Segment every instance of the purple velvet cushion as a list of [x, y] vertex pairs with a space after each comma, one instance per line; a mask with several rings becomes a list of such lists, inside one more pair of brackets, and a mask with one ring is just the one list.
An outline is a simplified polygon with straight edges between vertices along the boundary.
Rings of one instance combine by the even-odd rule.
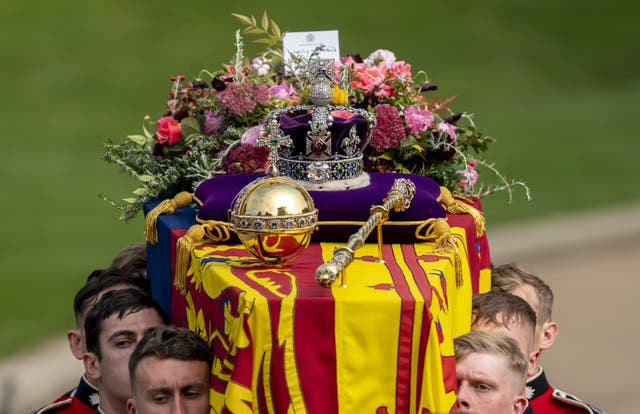
[[[372, 173], [370, 185], [359, 189], [336, 191], [309, 191], [319, 212], [319, 230], [313, 233], [312, 242], [329, 241], [346, 242], [351, 234], [355, 233], [369, 217], [371, 205], [383, 205], [383, 200], [397, 178], [408, 178], [416, 185], [416, 193], [409, 208], [402, 212], [390, 211], [388, 222], [396, 224], [383, 226], [383, 237], [385, 242], [410, 243], [415, 241], [414, 232], [418, 222], [433, 218], [446, 217], [446, 212], [437, 199], [440, 193], [439, 185], [430, 178], [411, 174]], [[195, 192], [196, 198], [202, 202], [197, 215], [200, 220], [228, 221], [228, 211], [235, 196], [244, 186], [262, 175], [258, 174], [242, 174], [215, 177], [202, 183]], [[368, 240], [375, 241], [375, 230]], [[326, 222], [355, 222], [331, 224]]]

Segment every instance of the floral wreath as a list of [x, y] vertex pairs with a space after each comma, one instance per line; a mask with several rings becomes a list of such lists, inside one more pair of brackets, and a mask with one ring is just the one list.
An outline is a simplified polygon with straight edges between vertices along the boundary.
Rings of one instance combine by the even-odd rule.
[[[265, 12], [259, 24], [254, 16], [234, 15], [246, 28], [236, 31], [235, 40], [236, 51], [233, 60], [214, 72], [203, 70], [190, 81], [183, 75], [173, 77], [165, 112], [158, 119], [145, 116], [141, 134], [130, 135], [121, 143], [107, 142], [103, 160], [119, 167], [140, 182], [132, 197], [117, 202], [102, 194], [102, 198], [122, 211], [121, 219], [129, 220], [137, 214], [145, 203], [157, 198], [168, 198], [183, 190], [193, 191], [200, 182], [217, 175], [262, 172], [267, 161], [268, 149], [257, 145], [262, 129], [262, 120], [272, 110], [309, 102], [307, 78], [297, 75], [305, 70], [286, 71], [281, 44], [284, 34], [279, 27]], [[483, 197], [497, 191], [506, 191], [511, 202], [513, 186], [522, 186], [529, 200], [529, 190], [525, 182], [506, 179], [494, 166], [480, 157], [494, 140], [477, 130], [472, 114], [454, 111], [450, 106], [456, 96], [443, 99], [427, 98], [437, 87], [422, 70], [413, 74], [410, 63], [397, 59], [393, 52], [379, 49], [364, 58], [356, 54], [345, 56], [334, 64], [333, 104], [364, 108], [375, 114], [377, 125], [372, 133], [371, 142], [364, 152], [365, 170], [371, 172], [402, 172], [428, 176], [455, 193], [470, 197]], [[245, 56], [242, 33], [259, 36], [255, 42], [267, 45], [266, 50], [250, 60]], [[498, 184], [486, 185], [479, 181], [479, 170], [491, 171], [498, 179]], [[293, 55], [290, 65], [304, 69], [309, 60]]]

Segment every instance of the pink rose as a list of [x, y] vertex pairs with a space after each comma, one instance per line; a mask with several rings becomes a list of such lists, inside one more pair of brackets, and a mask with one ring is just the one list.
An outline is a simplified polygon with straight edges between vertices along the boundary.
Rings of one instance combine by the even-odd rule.
[[223, 125], [223, 116], [216, 112], [216, 113], [210, 111], [206, 111], [203, 132], [208, 135], [213, 135], [217, 133], [222, 129]]
[[456, 132], [456, 127], [453, 125], [443, 121], [442, 121], [438, 123], [438, 130], [445, 133], [449, 136], [452, 141], [455, 141], [457, 137]]
[[422, 110], [418, 105], [414, 105], [404, 109], [403, 114], [410, 133], [416, 136], [421, 132], [427, 130], [429, 126], [433, 123], [434, 117], [432, 113], [426, 109]]
[[257, 146], [257, 139], [261, 136], [262, 130], [262, 123], [246, 130], [241, 137], [241, 144], [246, 144], [254, 146]]
[[161, 117], [157, 122], [156, 140], [161, 144], [169, 143], [167, 144], [171, 145], [181, 140], [181, 129], [179, 123], [173, 118], [169, 116]]
[[278, 99], [284, 99], [289, 98], [296, 94], [296, 91], [294, 87], [283, 82], [281, 84], [269, 87], [268, 92], [271, 97]]
[[365, 93], [370, 93], [384, 81], [384, 73], [377, 67], [368, 67], [364, 64], [354, 64], [355, 77], [351, 85], [353, 89], [359, 89], [365, 91]]
[[394, 91], [392, 87], [389, 85], [383, 83], [374, 91], [374, 95], [379, 98], [391, 97], [394, 95]]
[[411, 69], [411, 65], [403, 61], [398, 61], [393, 63], [389, 66], [389, 70], [390, 70], [394, 78], [411, 79], [412, 77]]

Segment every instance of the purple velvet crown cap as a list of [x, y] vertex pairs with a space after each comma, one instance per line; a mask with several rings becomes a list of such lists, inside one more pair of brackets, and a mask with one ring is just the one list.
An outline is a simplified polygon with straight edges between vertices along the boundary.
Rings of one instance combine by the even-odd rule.
[[[367, 120], [359, 114], [357, 114], [347, 119], [334, 115], [332, 124], [329, 129], [332, 135], [332, 143], [331, 154], [341, 153], [340, 148], [340, 144], [343, 138], [348, 136], [350, 130], [355, 124], [357, 133], [360, 138], [360, 142], [358, 146], [360, 153], [368, 143], [368, 136], [369, 130]], [[285, 135], [289, 135], [293, 142], [294, 147], [292, 155], [305, 154], [306, 150], [306, 142], [307, 134], [310, 130], [310, 123], [312, 115], [308, 113], [291, 116], [283, 114], [277, 118], [281, 128]]]

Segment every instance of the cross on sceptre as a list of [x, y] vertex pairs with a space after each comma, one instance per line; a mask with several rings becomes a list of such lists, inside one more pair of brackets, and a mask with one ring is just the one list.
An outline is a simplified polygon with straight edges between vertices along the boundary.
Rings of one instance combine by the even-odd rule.
[[268, 157], [269, 165], [266, 171], [266, 175], [269, 176], [274, 177], [279, 175], [277, 164], [278, 158], [278, 151], [280, 147], [292, 147], [293, 142], [289, 135], [283, 135], [278, 123], [277, 119], [273, 118], [267, 121], [267, 135], [264, 137], [258, 137], [257, 144], [261, 146], [269, 146], [269, 153]]

